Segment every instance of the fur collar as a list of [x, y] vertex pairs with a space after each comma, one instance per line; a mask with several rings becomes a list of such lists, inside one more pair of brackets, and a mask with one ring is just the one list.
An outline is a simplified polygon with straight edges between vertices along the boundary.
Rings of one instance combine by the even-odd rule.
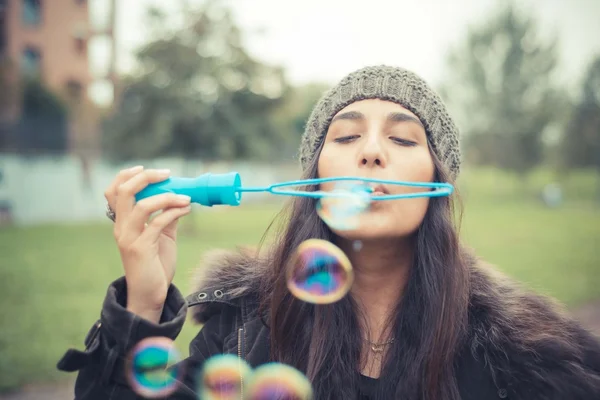
[[[489, 370], [498, 388], [505, 388], [510, 399], [600, 399], [600, 341], [571, 318], [565, 309], [550, 299], [529, 291], [469, 251], [465, 251], [465, 256], [470, 268], [470, 291], [469, 324], [467, 343], [476, 359], [480, 360]], [[218, 287], [233, 298], [239, 298], [259, 291], [268, 270], [268, 263], [256, 256], [255, 250], [247, 248], [236, 251], [216, 250], [205, 253], [202, 264], [194, 278], [193, 290]], [[204, 303], [194, 307], [194, 319], [198, 322], [204, 322], [211, 303]], [[590, 393], [598, 394], [591, 398]]]

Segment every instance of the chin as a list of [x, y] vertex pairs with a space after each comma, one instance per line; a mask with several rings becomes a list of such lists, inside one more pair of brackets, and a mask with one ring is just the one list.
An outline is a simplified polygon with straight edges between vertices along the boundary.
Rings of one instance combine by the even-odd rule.
[[347, 229], [345, 230], [331, 229], [337, 236], [350, 241], [370, 241], [379, 240], [398, 239], [409, 236], [410, 232], [399, 231], [397, 225], [396, 227], [390, 226], [363, 226], [353, 229]]
[[[396, 213], [384, 212], [388, 210], [377, 210], [368, 212], [353, 220], [342, 221], [342, 225], [328, 224], [331, 230], [340, 238], [350, 241], [364, 241], [385, 240], [406, 238], [413, 235], [417, 231], [420, 220], [414, 216], [408, 217], [403, 213], [397, 212]], [[329, 223], [334, 221], [325, 221]]]

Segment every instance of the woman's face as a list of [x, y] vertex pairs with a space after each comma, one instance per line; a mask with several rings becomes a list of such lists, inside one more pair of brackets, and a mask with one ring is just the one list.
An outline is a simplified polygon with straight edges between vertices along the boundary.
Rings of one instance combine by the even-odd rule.
[[[318, 178], [341, 176], [354, 176], [390, 180], [428, 182], [433, 182], [435, 169], [428, 145], [425, 130], [418, 118], [410, 111], [395, 103], [376, 99], [368, 99], [350, 104], [335, 115], [326, 134], [318, 162]], [[425, 215], [429, 202], [427, 196], [418, 198], [378, 201], [372, 201], [372, 206], [358, 216], [358, 223], [350, 229], [339, 230], [333, 229], [336, 234], [349, 240], [365, 240], [381, 238], [397, 238], [409, 236], [417, 230]], [[391, 194], [407, 193], [431, 190], [423, 188], [393, 185], [384, 185], [384, 192]], [[321, 185], [321, 190], [330, 191], [340, 183], [328, 182]]]

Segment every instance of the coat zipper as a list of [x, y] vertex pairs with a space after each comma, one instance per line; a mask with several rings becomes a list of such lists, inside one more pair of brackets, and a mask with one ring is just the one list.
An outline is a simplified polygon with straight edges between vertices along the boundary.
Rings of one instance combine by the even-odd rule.
[[87, 352], [91, 346], [96, 338], [99, 334], [102, 323], [98, 320], [93, 327], [93, 331], [87, 340], [86, 339], [87, 344], [85, 349]]
[[[240, 362], [244, 360], [242, 347], [243, 345], [243, 333], [244, 329], [243, 327], [238, 329], [238, 355]], [[240, 374], [240, 391], [241, 397], [239, 398], [243, 399], [244, 398], [243, 377], [241, 373]]]

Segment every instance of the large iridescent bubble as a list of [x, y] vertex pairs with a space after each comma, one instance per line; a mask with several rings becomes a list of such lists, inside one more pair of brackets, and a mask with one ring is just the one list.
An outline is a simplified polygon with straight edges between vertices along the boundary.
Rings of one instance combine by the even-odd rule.
[[139, 395], [146, 398], [162, 398], [171, 394], [178, 388], [183, 372], [183, 368], [181, 364], [175, 365], [181, 361], [181, 357], [172, 340], [165, 337], [150, 337], [139, 342], [130, 352], [127, 363], [126, 376], [132, 390]]
[[303, 301], [316, 304], [326, 304], [336, 302], [345, 296], [352, 285], [354, 277], [352, 266], [346, 254], [336, 246], [330, 242], [318, 239], [309, 239], [298, 246], [287, 270], [287, 286], [292, 294]]
[[245, 398], [249, 400], [309, 400], [313, 399], [313, 391], [312, 386], [304, 374], [291, 366], [276, 362], [266, 363], [255, 369], [247, 387], [247, 395]]

